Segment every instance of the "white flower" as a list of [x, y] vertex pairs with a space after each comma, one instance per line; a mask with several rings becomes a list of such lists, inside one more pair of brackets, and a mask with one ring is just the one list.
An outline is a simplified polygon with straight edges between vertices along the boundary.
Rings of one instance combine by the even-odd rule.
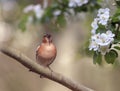
[[76, 7], [77, 6], [74, 0], [69, 0], [69, 2], [68, 6], [71, 7]]
[[108, 14], [109, 16], [110, 9], [108, 8], [102, 9], [102, 8], [98, 10], [98, 14], [97, 15], [98, 17], [102, 15], [103, 14]]
[[92, 49], [95, 51], [99, 50], [99, 46], [96, 40], [98, 39], [100, 34], [99, 33], [97, 34], [92, 36], [91, 38], [91, 42], [89, 48], [89, 50], [93, 50]]
[[78, 6], [82, 6], [84, 4], [88, 3], [88, 0], [75, 0], [75, 1], [77, 5]]
[[92, 29], [91, 31], [92, 35], [90, 44], [89, 49], [89, 50], [93, 50], [96, 51], [101, 52], [102, 55], [105, 55], [107, 51], [108, 53], [110, 49], [111, 48], [109, 48], [112, 43], [114, 40], [115, 33], [114, 35], [110, 30], [106, 31], [106, 33], [103, 33], [99, 34], [101, 33], [96, 34], [96, 31], [98, 28], [99, 27], [98, 24], [105, 25], [103, 26], [107, 25], [110, 15], [110, 11], [109, 13], [110, 10], [107, 8], [103, 9], [99, 9], [98, 11], [97, 18], [95, 18], [91, 25]]
[[95, 18], [91, 25], [94, 31], [95, 30], [98, 28], [98, 24], [96, 23], [98, 23], [98, 19], [96, 18]]
[[83, 4], [84, 3], [80, 0], [74, 0], [77, 5], [78, 6], [82, 6]]
[[103, 34], [100, 34], [99, 39], [98, 38], [97, 42], [100, 46], [104, 46], [108, 45], [112, 42], [111, 39], [112, 38], [108, 38], [110, 37], [105, 33], [101, 33]]
[[40, 4], [37, 5], [36, 4], [33, 8], [33, 12], [34, 11], [37, 18], [40, 19], [44, 13], [44, 11]]
[[109, 38], [112, 38], [116, 35], [114, 34], [109, 30], [105, 33], [107, 34]]
[[94, 49], [92, 50], [97, 51], [99, 49], [99, 45], [94, 41], [91, 41], [91, 42], [89, 46], [89, 50], [90, 50]]
[[40, 19], [44, 13], [44, 9], [42, 8], [40, 4], [36, 4], [38, 5], [29, 5], [25, 8], [24, 8], [23, 12], [26, 13], [31, 12], [29, 11], [33, 11], [35, 14], [36, 18]]
[[110, 17], [109, 12], [110, 10], [107, 8], [103, 9], [99, 9], [98, 11], [97, 18], [96, 17], [92, 23], [91, 22], [92, 31], [91, 29], [91, 34], [94, 34], [92, 35], [96, 34], [96, 31], [98, 28], [99, 27], [98, 24], [101, 24], [105, 26], [106, 25], [107, 25], [109, 18]]
[[99, 22], [98, 23], [103, 25], [107, 25], [108, 19], [109, 19], [109, 15], [102, 14], [99, 18]]
[[107, 31], [105, 32], [107, 33], [103, 33], [99, 34], [101, 33], [96, 34], [91, 37], [91, 44], [90, 42], [89, 50], [93, 50], [92, 49], [95, 51], [97, 51], [101, 52], [102, 55], [105, 55], [107, 51], [108, 53], [109, 49], [110, 43], [111, 45], [114, 40], [114, 38], [115, 34], [114, 34], [109, 30]]
[[98, 15], [98, 21], [99, 19], [98, 23], [104, 25], [106, 25], [110, 16], [109, 11], [111, 10], [107, 8], [104, 9], [99, 9], [98, 12], [97, 17]]
[[24, 8], [23, 12], [26, 13], [27, 13], [33, 10], [34, 5], [28, 5], [28, 6]]
[[68, 5], [69, 7], [73, 7], [82, 6], [84, 4], [88, 3], [88, 0], [69, 0], [69, 4]]
[[92, 29], [91, 32], [91, 34], [96, 34], [96, 30], [98, 27], [98, 23], [97, 25], [98, 21], [98, 20], [99, 19], [95, 18], [91, 25]]
[[54, 16], [59, 16], [61, 14], [61, 10], [55, 10], [53, 13]]
[[96, 30], [94, 29], [92, 29], [91, 32], [92, 35], [96, 34]]

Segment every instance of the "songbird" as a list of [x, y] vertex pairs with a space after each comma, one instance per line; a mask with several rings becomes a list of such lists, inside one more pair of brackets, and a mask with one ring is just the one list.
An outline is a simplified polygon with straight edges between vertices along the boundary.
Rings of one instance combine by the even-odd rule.
[[52, 71], [50, 67], [49, 67], [51, 63], [55, 60], [57, 53], [56, 47], [53, 43], [52, 40], [52, 36], [49, 34], [45, 34], [43, 37], [42, 43], [37, 47], [36, 54], [36, 59], [37, 63], [45, 67], [47, 67]]

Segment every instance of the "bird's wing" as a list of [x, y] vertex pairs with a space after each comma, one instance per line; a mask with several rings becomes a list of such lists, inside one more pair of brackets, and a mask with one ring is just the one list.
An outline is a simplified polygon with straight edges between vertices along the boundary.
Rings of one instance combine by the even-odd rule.
[[56, 56], [53, 57], [49, 59], [51, 60], [47, 66], [49, 67], [50, 64], [52, 64], [56, 57]]
[[36, 58], [37, 60], [38, 53], [40, 46], [41, 45], [39, 45], [36, 50]]

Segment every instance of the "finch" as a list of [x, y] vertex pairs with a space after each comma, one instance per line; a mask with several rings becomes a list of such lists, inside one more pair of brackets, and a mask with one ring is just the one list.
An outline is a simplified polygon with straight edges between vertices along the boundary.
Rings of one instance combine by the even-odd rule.
[[42, 43], [37, 47], [36, 54], [36, 59], [37, 63], [44, 67], [47, 67], [52, 71], [49, 66], [50, 66], [51, 63], [55, 60], [57, 52], [56, 48], [52, 41], [52, 36], [50, 34], [46, 34], [43, 36]]

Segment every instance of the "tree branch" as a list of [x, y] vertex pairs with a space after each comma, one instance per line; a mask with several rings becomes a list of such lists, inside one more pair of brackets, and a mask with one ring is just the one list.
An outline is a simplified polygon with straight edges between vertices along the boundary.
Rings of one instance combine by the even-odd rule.
[[34, 61], [30, 59], [23, 54], [16, 50], [8, 47], [2, 47], [1, 50], [1, 52], [9, 56], [10, 57], [11, 57], [23, 65], [27, 68], [34, 72], [38, 74], [40, 74], [49, 79], [59, 83], [68, 88], [72, 90], [73, 91], [95, 91], [91, 89], [82, 85], [81, 85], [74, 81], [66, 77], [61, 75], [61, 74], [54, 72], [52, 72], [48, 69], [41, 66]]

